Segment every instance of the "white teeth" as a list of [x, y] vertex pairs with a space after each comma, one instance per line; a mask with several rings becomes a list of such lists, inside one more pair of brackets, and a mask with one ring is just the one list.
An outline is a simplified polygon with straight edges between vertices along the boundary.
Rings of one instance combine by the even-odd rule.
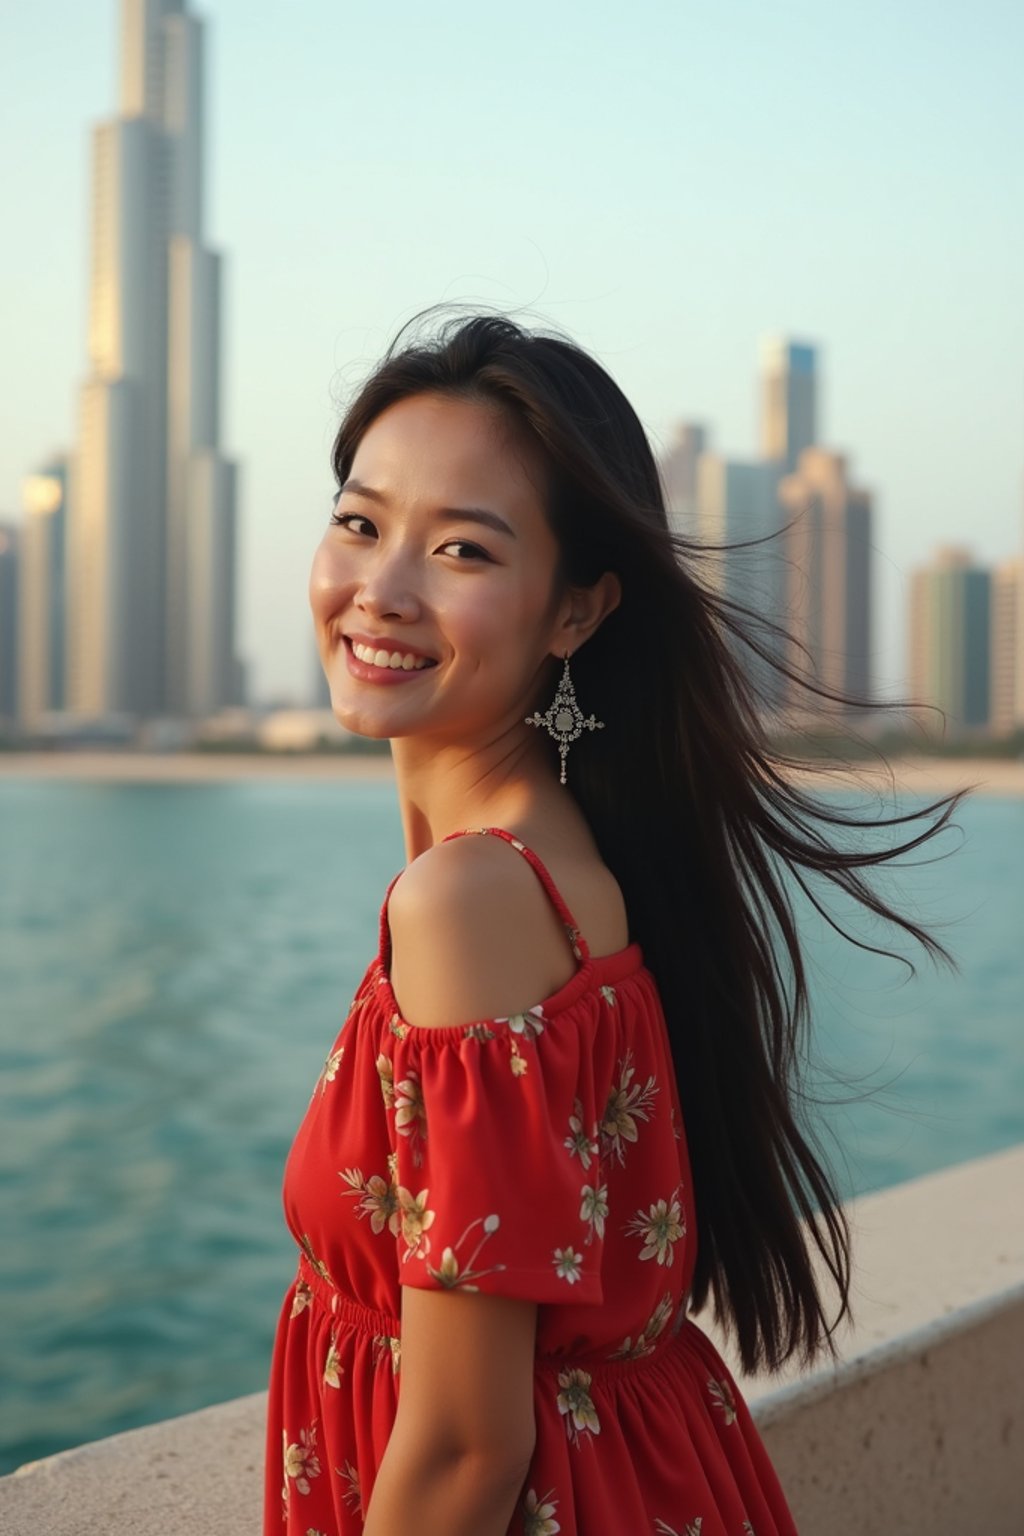
[[430, 665], [429, 660], [409, 653], [391, 652], [366, 646], [359, 642], [352, 641], [353, 654], [359, 659], [382, 668], [401, 670], [418, 670]]

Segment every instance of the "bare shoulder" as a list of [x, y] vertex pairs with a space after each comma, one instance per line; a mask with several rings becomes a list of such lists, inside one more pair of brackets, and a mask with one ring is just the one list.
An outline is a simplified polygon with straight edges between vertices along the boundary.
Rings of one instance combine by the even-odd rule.
[[464, 1023], [524, 1011], [562, 986], [577, 968], [561, 920], [537, 875], [524, 856], [497, 837], [467, 836], [436, 844], [413, 860], [394, 884], [388, 906], [391, 941], [391, 986], [404, 1020], [425, 1028]]

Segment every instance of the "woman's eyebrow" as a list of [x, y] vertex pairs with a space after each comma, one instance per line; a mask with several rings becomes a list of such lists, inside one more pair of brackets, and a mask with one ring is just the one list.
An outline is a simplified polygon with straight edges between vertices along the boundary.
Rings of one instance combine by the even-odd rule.
[[[433, 516], [439, 520], [462, 520], [479, 523], [516, 540], [517, 535], [507, 521], [492, 511], [477, 507], [442, 507], [435, 510]], [[366, 485], [354, 477], [350, 477], [341, 485], [338, 495], [349, 493], [360, 495], [384, 505], [388, 499], [383, 493]]]

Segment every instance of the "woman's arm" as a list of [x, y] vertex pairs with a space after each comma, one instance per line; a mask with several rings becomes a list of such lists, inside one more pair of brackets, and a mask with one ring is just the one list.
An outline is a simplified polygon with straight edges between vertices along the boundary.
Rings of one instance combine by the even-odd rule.
[[373, 1486], [363, 1536], [505, 1536], [532, 1455], [534, 1442], [533, 1382], [537, 1303], [454, 1290], [437, 1292], [402, 1287], [399, 1406], [392, 1432]]
[[[536, 1433], [533, 1403], [537, 1302], [467, 1291], [464, 1285], [441, 1291], [402, 1285], [398, 1410], [366, 1511], [365, 1536], [504, 1536], [532, 1458]], [[490, 847], [485, 839], [467, 838], [437, 845], [411, 863], [394, 886], [389, 905], [392, 986], [404, 1018], [415, 1029], [509, 1015], [548, 994], [573, 972], [573, 960], [564, 934], [533, 872], [504, 846]], [[510, 1146], [508, 1176], [515, 1179], [515, 1148]]]

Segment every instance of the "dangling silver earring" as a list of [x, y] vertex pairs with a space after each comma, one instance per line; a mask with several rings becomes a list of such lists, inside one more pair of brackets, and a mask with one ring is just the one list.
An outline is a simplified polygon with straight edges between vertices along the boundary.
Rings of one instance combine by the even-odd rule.
[[605, 722], [596, 720], [593, 713], [585, 719], [577, 703], [569, 669], [569, 651], [564, 652], [564, 668], [554, 699], [543, 714], [537, 711], [530, 717], [525, 717], [525, 723], [545, 727], [550, 735], [557, 741], [561, 761], [560, 782], [563, 786], [566, 782], [565, 762], [570, 743], [580, 736], [584, 727], [590, 730], [604, 728]]

